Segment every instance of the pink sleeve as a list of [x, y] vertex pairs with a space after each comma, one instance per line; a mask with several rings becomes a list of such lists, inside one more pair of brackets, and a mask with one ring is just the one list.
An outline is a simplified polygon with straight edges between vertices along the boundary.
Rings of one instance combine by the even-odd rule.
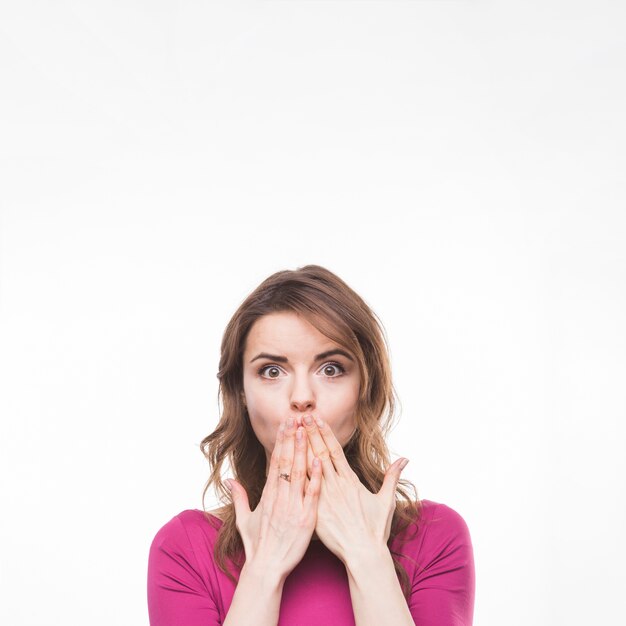
[[454, 510], [443, 504], [437, 504], [431, 519], [427, 521], [422, 549], [423, 557], [415, 574], [409, 606], [415, 624], [419, 626], [472, 626], [473, 618], [475, 582], [473, 551], [469, 530], [463, 518]]
[[150, 547], [148, 566], [147, 595], [150, 626], [217, 626], [220, 622], [218, 612], [212, 593], [199, 573], [198, 563], [193, 548], [182, 523], [178, 517], [174, 517], [158, 531]]

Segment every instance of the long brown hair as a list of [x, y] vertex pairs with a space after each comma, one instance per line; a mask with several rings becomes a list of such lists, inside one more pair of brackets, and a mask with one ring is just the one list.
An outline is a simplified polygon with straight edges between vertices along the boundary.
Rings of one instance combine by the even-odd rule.
[[[244, 402], [243, 385], [243, 356], [246, 339], [253, 324], [265, 314], [288, 311], [299, 314], [323, 334], [355, 355], [359, 367], [361, 383], [355, 418], [356, 429], [344, 448], [345, 455], [361, 482], [374, 494], [380, 490], [390, 458], [385, 438], [394, 422], [397, 395], [393, 386], [387, 343], [382, 323], [362, 298], [334, 273], [318, 265], [306, 265], [294, 271], [288, 270], [280, 271], [268, 277], [244, 300], [228, 323], [222, 338], [218, 376], [222, 413], [216, 429], [202, 440], [200, 447], [211, 469], [202, 497], [203, 507], [207, 490], [213, 485], [220, 501], [225, 504], [220, 510], [222, 522], [214, 549], [214, 557], [220, 569], [235, 583], [234, 577], [226, 564], [227, 558], [239, 570], [246, 559], [242, 541], [235, 524], [235, 513], [229, 492], [222, 482], [222, 466], [227, 460], [235, 478], [246, 489], [251, 510], [255, 509], [261, 497], [266, 477], [266, 455], [252, 428]], [[388, 544], [412, 522], [417, 523], [421, 507], [414, 484], [401, 478], [396, 491], [396, 504]], [[406, 598], [411, 590], [407, 574], [392, 551], [395, 568]], [[205, 508], [206, 519], [211, 520]]]

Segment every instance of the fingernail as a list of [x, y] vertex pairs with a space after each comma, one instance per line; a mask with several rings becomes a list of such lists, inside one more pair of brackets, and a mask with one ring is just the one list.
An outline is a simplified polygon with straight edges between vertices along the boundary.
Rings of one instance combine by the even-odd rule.
[[290, 429], [293, 427], [294, 423], [294, 419], [292, 418], [288, 418], [287, 423], [287, 428]]
[[402, 460], [400, 464], [400, 470], [403, 470], [409, 462], [409, 459], [406, 459], [406, 458]]
[[315, 418], [315, 420], [319, 428], [323, 428], [324, 424], [323, 420], [322, 420], [319, 418]]
[[303, 418], [306, 425], [310, 426], [313, 422], [312, 417], [309, 415], [308, 415]]

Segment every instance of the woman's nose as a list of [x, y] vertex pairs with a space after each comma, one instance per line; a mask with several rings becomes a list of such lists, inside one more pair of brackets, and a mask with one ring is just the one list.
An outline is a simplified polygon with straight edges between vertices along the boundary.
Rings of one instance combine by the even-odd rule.
[[314, 405], [313, 401], [296, 401], [292, 400], [291, 405], [291, 409], [298, 412], [303, 413], [308, 411], [312, 411], [314, 409]]
[[295, 381], [291, 393], [291, 397], [290, 404], [292, 411], [303, 412], [310, 411], [315, 408], [315, 399], [312, 387], [304, 377]]

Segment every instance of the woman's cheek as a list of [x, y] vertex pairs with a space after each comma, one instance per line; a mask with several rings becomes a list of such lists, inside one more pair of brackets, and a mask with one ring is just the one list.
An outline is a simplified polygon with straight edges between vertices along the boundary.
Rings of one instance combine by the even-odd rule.
[[279, 424], [279, 420], [270, 418], [267, 412], [253, 403], [249, 403], [248, 410], [251, 425], [256, 436], [265, 449], [271, 452], [274, 447]]

